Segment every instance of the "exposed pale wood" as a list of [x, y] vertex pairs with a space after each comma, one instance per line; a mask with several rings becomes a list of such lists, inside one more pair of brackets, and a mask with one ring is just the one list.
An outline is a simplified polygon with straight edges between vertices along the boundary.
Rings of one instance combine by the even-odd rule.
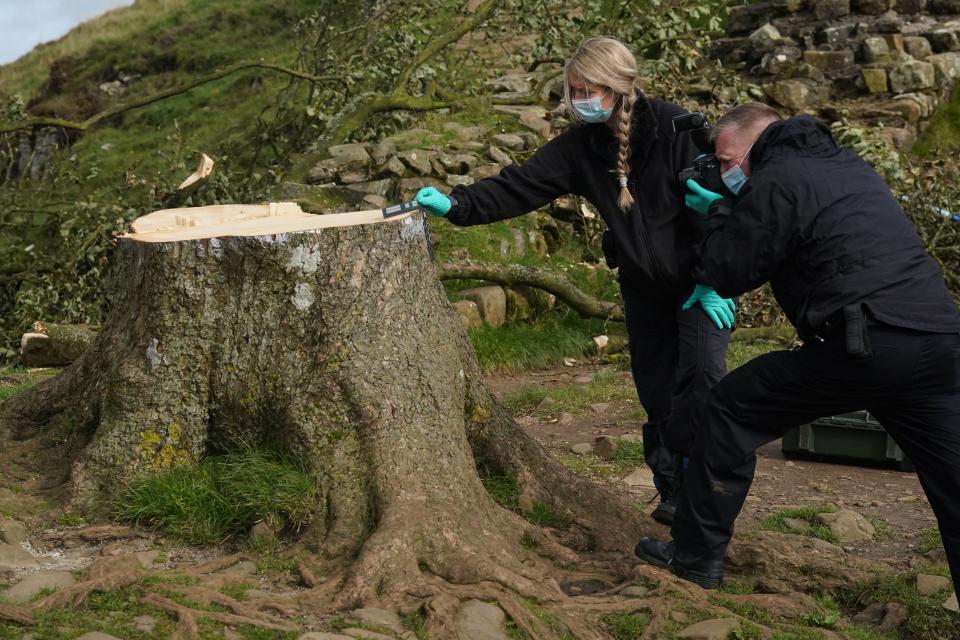
[[[171, 242], [219, 237], [268, 235], [385, 222], [382, 211], [378, 209], [344, 213], [317, 215], [305, 213], [296, 203], [280, 202], [281, 203], [219, 205], [160, 210], [136, 219], [131, 225], [132, 232], [121, 237], [143, 242]], [[388, 218], [392, 221], [402, 220], [417, 212]]]
[[177, 191], [181, 192], [198, 183], [207, 179], [212, 173], [214, 165], [214, 161], [204, 153], [201, 154], [197, 169], [178, 186]]

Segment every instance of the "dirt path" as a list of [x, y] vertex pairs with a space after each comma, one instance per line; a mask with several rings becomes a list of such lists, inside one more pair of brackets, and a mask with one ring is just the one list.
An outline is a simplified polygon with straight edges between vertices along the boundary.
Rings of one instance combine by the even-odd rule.
[[[760, 449], [756, 478], [737, 524], [739, 532], [755, 528], [765, 519], [782, 510], [808, 506], [832, 506], [856, 511], [880, 526], [875, 540], [842, 547], [849, 553], [886, 564], [898, 571], [905, 571], [917, 564], [924, 531], [937, 525], [915, 473], [893, 469], [788, 458], [781, 452], [781, 443], [778, 439]], [[590, 406], [559, 419], [557, 411], [518, 411], [517, 419], [527, 431], [563, 460], [575, 457], [570, 447], [577, 443], [592, 443], [600, 435], [618, 436], [638, 432], [644, 419], [636, 417], [641, 407], [634, 394], [631, 398], [604, 403], [601, 407]], [[585, 387], [587, 378], [607, 377], [611, 385], [630, 388], [629, 374], [620, 367], [575, 366], [547, 371], [490, 377], [489, 383], [495, 394], [509, 402], [511, 397], [538, 387], [550, 393], [576, 394], [576, 387]], [[601, 467], [600, 480], [622, 491], [628, 491], [644, 502], [654, 499], [656, 492], [650, 487], [626, 485], [622, 475], [605, 478]], [[644, 509], [649, 513], [657, 503], [653, 502]]]

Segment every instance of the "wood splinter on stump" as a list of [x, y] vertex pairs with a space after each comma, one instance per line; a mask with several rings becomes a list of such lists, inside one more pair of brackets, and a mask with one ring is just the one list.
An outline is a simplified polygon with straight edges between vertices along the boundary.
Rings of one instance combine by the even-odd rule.
[[[560, 541], [597, 550], [629, 551], [641, 532], [640, 513], [615, 496], [568, 471], [522, 431], [488, 391], [466, 333], [449, 304], [428, 253], [422, 216], [408, 214], [384, 221], [380, 211], [318, 216], [304, 213], [293, 203], [165, 210], [136, 220], [129, 235], [119, 237], [107, 286], [108, 311], [103, 329], [85, 355], [60, 375], [0, 405], [0, 439], [39, 443], [52, 469], [69, 469], [60, 480], [71, 508], [91, 508], [135, 476], [198, 463], [208, 454], [246, 443], [277, 442], [305, 464], [316, 479], [320, 497], [307, 542], [327, 558], [345, 558], [343, 578], [336, 583], [336, 602], [344, 606], [438, 593], [436, 583], [499, 585], [500, 590], [548, 601], [560, 598], [555, 567], [540, 556], [547, 553], [568, 563], [577, 556], [489, 497], [477, 469], [517, 479], [524, 493], [572, 522]], [[524, 534], [541, 541], [536, 551], [519, 544]]]

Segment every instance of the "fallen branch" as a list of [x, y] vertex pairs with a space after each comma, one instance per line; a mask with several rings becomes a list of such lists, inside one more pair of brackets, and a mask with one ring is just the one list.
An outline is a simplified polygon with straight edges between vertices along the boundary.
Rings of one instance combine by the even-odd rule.
[[241, 62], [181, 86], [176, 87], [116, 106], [96, 114], [82, 121], [71, 121], [60, 118], [43, 116], [11, 122], [0, 122], [0, 134], [13, 132], [38, 127], [56, 127], [81, 131], [85, 131], [110, 118], [123, 113], [147, 106], [156, 102], [185, 93], [204, 84], [218, 80], [237, 72], [248, 69], [255, 68], [275, 71], [315, 83], [333, 81], [344, 82], [343, 77], [338, 75], [317, 76], [271, 63], [261, 62]]
[[596, 299], [582, 291], [564, 275], [558, 273], [521, 265], [468, 262], [444, 262], [438, 267], [440, 280], [467, 279], [475, 279], [493, 282], [506, 286], [526, 285], [547, 291], [584, 317], [597, 318], [622, 322], [625, 318], [620, 304]]

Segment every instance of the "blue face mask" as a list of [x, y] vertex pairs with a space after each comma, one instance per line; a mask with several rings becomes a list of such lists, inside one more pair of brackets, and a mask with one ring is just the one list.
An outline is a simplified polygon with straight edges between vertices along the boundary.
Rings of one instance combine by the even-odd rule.
[[612, 107], [604, 109], [601, 105], [601, 97], [592, 97], [587, 99], [572, 100], [572, 107], [581, 120], [588, 123], [602, 123], [607, 121], [611, 116], [613, 109]]
[[753, 145], [751, 144], [744, 153], [740, 160], [737, 164], [726, 171], [720, 176], [726, 187], [735, 195], [737, 195], [748, 179], [741, 167], [742, 162], [747, 156]]

